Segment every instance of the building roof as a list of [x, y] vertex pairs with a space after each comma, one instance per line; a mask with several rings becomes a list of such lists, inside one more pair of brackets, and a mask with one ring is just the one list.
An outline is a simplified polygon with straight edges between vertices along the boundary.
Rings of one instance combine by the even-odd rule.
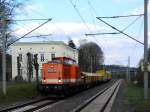
[[35, 42], [17, 42], [10, 46], [19, 45], [33, 44], [60, 44], [67, 45], [63, 42], [61, 41], [39, 41]]
[[11, 45], [11, 47], [16, 46], [20, 45], [18, 46], [23, 45], [30, 45], [43, 44], [47, 44], [58, 45], [62, 45], [72, 50], [79, 51], [76, 49], [74, 49], [70, 47], [65, 43], [62, 41], [39, 41], [37, 42], [18, 42]]

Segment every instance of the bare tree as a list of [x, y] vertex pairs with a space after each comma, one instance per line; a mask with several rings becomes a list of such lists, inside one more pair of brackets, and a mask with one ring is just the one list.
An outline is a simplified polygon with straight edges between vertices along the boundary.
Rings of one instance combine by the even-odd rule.
[[[12, 25], [15, 24], [14, 21], [11, 20], [15, 17], [16, 14], [17, 16], [17, 11], [16, 13], [17, 9], [18, 9], [22, 7], [25, 0], [22, 0], [20, 3], [19, 0], [0, 0], [0, 22], [1, 20], [0, 25], [0, 35], [2, 35], [2, 26], [1, 28], [2, 24], [2, 16], [5, 20], [6, 32], [6, 46], [16, 38], [14, 37], [16, 36], [12, 35], [13, 29], [12, 30]], [[0, 37], [0, 44], [2, 41], [2, 37]]]
[[[6, 43], [6, 52], [8, 49], [7, 45], [13, 41], [14, 41], [15, 37], [16, 36], [12, 35], [13, 29], [12, 25], [15, 24], [14, 21], [11, 20], [15, 17], [16, 13], [16, 10], [22, 7], [24, 3], [25, 0], [20, 1], [18, 0], [0, 0], [0, 79], [1, 81], [2, 69], [1, 71], [2, 67], [2, 56], [1, 58], [2, 50], [2, 29], [3, 31], [2, 26], [2, 19], [5, 19], [6, 40], [5, 45]], [[8, 69], [10, 70], [9, 68], [11, 64], [11, 55], [7, 54], [6, 57], [6, 63], [7, 61], [6, 65], [7, 66], [6, 68], [8, 73]], [[8, 74], [7, 72], [6, 76]]]
[[79, 65], [83, 71], [90, 72], [94, 72], [98, 69], [101, 64], [103, 64], [104, 60], [103, 52], [102, 50], [96, 43], [92, 42], [87, 42], [89, 43], [82, 44], [79, 48]]

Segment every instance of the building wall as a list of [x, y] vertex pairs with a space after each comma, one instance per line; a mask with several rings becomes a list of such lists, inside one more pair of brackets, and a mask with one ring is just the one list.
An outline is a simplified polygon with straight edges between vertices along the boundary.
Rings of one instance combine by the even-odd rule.
[[[59, 57], [64, 56], [69, 57], [75, 60], [76, 60], [76, 61], [78, 65], [78, 50], [74, 49], [71, 48], [64, 43], [63, 42], [59, 42], [53, 41], [55, 42], [51, 41], [53, 42], [41, 43], [17, 43], [11, 46], [12, 60], [12, 78], [16, 77], [18, 73], [17, 72], [17, 56], [19, 56], [19, 54], [22, 54], [22, 61], [19, 63], [21, 63], [22, 75], [25, 80], [27, 80], [27, 53], [29, 52], [34, 55], [34, 54], [38, 54], [39, 71], [39, 75], [41, 79], [42, 67], [42, 63], [46, 63], [47, 61], [51, 61], [52, 57], [51, 58], [51, 54], [55, 54], [55, 57]], [[33, 72], [33, 79], [31, 80], [35, 80], [35, 69]], [[44, 54], [44, 61], [41, 61], [41, 55]]]

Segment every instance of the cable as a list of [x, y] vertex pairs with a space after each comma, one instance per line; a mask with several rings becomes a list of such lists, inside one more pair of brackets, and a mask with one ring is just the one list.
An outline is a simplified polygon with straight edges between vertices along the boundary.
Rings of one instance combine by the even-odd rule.
[[[33, 28], [31, 27], [28, 25], [28, 26], [22, 22], [18, 24], [24, 24], [20, 26], [24, 26], [22, 27], [24, 28], [28, 31], [29, 31]], [[33, 32], [40, 35], [40, 34], [42, 34], [37, 31]], [[40, 25], [39, 22], [37, 26]], [[31, 24], [31, 26], [32, 26], [32, 25]]]
[[114, 34], [121, 34], [117, 32], [113, 32], [111, 33], [101, 33], [89, 34], [84, 34], [87, 36], [100, 35], [104, 35], [109, 34], [113, 35]]
[[132, 25], [139, 19], [143, 16], [140, 16], [138, 17], [127, 26], [121, 31], [124, 31]]
[[97, 15], [96, 11], [89, 0], [88, 1], [88, 3], [91, 8], [95, 14], [96, 15]]
[[[90, 6], [91, 9], [94, 13], [96, 17], [98, 15], [94, 7], [92, 6], [91, 2], [88, 0], [88, 4]], [[106, 51], [106, 52], [108, 51], [109, 52], [109, 48], [106, 46], [106, 48], [104, 46], [103, 49], [104, 49], [104, 51]], [[99, 44], [100, 43], [99, 40], [96, 39]], [[108, 44], [108, 42], [105, 40], [105, 43]], [[106, 55], [109, 56], [109, 53], [104, 55]], [[95, 24], [95, 28], [96, 28], [96, 24]], [[118, 33], [118, 32], [114, 32], [114, 33]], [[100, 30], [98, 29], [100, 31]], [[96, 23], [96, 22], [95, 22]], [[87, 36], [87, 35], [86, 36]], [[95, 37], [96, 38], [96, 37]]]
[[145, 14], [138, 14], [136, 15], [130, 15], [120, 16], [116, 16], [104, 17], [97, 17], [100, 18], [122, 18], [126, 17], [124, 18], [129, 17], [142, 16]]
[[[139, 29], [138, 38], [136, 39], [139, 39], [143, 25], [143, 20], [142, 22]], [[137, 51], [133, 49], [136, 49], [137, 43], [135, 43], [135, 44], [131, 53], [132, 53], [132, 57], [134, 57], [135, 53], [133, 52]]]
[[[54, 19], [52, 22], [52, 24], [54, 24], [57, 29], [62, 31], [62, 34], [63, 32], [65, 36], [69, 38], [72, 38], [70, 36], [66, 34], [64, 30], [54, 23]], [[47, 18], [44, 14], [39, 12], [40, 11], [34, 10], [32, 10], [31, 8], [32, 12], [36, 13], [42, 17], [43, 17]], [[54, 32], [53, 31], [53, 33], [54, 33]]]
[[23, 38], [28, 38], [37, 37], [38, 39], [38, 37], [51, 36], [53, 34], [48, 34], [44, 35], [37, 35], [26, 37]]
[[69, 1], [79, 16], [82, 21], [90, 32], [91, 32], [90, 28], [89, 28], [84, 19], [81, 15], [79, 11], [76, 7], [71, 0], [69, 0]]
[[[20, 19], [16, 20], [10, 20], [11, 21], [38, 21], [49, 20], [48, 18], [46, 19], [22, 19], [18, 20]], [[9, 21], [9, 20], [8, 20], [8, 21]]]
[[145, 44], [139, 41], [127, 34], [113, 26], [109, 24], [100, 18], [99, 17], [95, 17], [98, 19], [102, 22], [109, 26], [113, 29], [125, 35], [133, 40], [134, 40], [143, 45]]
[[[143, 16], [143, 14], [140, 14], [140, 15], [136, 15], [139, 16], [140, 17], [138, 17], [132, 22], [121, 31], [124, 31], [137, 21], [137, 20]], [[91, 8], [96, 15], [97, 15], [97, 14], [94, 8], [90, 2], [89, 0], [88, 1], [88, 3]], [[136, 16], [135, 15], [127, 15], [131, 17]], [[117, 18], [117, 17], [116, 16], [116, 18]], [[118, 16], [118, 18], [119, 18], [119, 17]], [[106, 32], [106, 34], [107, 34], [107, 33]], [[110, 34], [111, 34], [111, 33], [110, 32]], [[136, 44], [137, 44], [137, 43], [136, 42]]]
[[37, 27], [32, 30], [21, 37], [12, 42], [7, 45], [7, 47], [8, 47], [13, 44], [17, 41], [25, 37], [29, 34], [36, 30], [47, 23], [53, 19], [50, 19], [48, 20]]
[[[84, 19], [81, 15], [79, 11], [76, 6], [75, 6], [71, 0], [69, 0], [69, 1], [77, 13], [84, 24], [89, 31], [92, 32], [86, 23]], [[97, 43], [99, 41], [95, 38], [93, 37], [95, 36], [91, 36], [96, 40]], [[100, 44], [100, 43], [99, 42], [99, 44]]]
[[[115, 34], [122, 34], [119, 32], [113, 32], [109, 33], [101, 33], [89, 34], [84, 34], [87, 36], [95, 35], [99, 35], [112, 34], [110, 35]], [[138, 17], [127, 26], [122, 30], [121, 31], [123, 32], [132, 25], [140, 18], [143, 16], [140, 16]]]

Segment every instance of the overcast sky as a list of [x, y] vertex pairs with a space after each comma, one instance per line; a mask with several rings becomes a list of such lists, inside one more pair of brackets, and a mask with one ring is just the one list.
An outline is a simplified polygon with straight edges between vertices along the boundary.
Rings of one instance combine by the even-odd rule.
[[[18, 11], [20, 14], [16, 16], [16, 19], [33, 19], [52, 18], [52, 21], [51, 21], [28, 36], [34, 35], [53, 34], [46, 38], [26, 38], [19, 41], [48, 41], [55, 40], [67, 42], [69, 38], [73, 39], [76, 45], [79, 46], [79, 41], [83, 39], [90, 41], [96, 42], [102, 49], [104, 53], [105, 59], [105, 64], [127, 65], [127, 60], [129, 55], [131, 58], [131, 66], [137, 66], [139, 61], [143, 56], [143, 45], [142, 45], [127, 37], [121, 34], [117, 35], [107, 35], [87, 36], [84, 34], [91, 33], [117, 32], [112, 29], [97, 19], [95, 17], [106, 16], [117, 16], [122, 15], [139, 14], [143, 14], [143, 0], [31, 0], [25, 3], [25, 7]], [[117, 28], [122, 30], [126, 27], [136, 19], [138, 19], [131, 26], [124, 31], [126, 33], [140, 41], [143, 42], [143, 17], [132, 17], [128, 18], [108, 19], [103, 19]], [[14, 28], [15, 28], [15, 34], [19, 37], [23, 35], [39, 25], [46, 21], [38, 21], [22, 22], [18, 21]], [[149, 14], [150, 16], [150, 5], [148, 5]], [[148, 25], [150, 27], [150, 21]], [[150, 35], [150, 29], [149, 31], [149, 37]], [[73, 4], [72, 6], [71, 1]]]

